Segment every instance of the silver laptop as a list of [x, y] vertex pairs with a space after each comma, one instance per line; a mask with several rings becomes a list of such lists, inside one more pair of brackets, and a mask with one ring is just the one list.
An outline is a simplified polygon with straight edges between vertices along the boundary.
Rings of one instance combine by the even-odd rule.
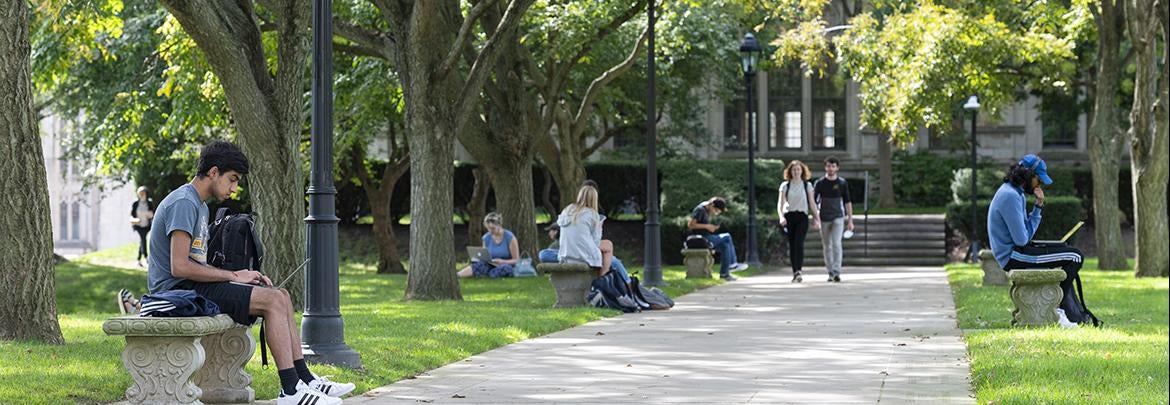
[[1069, 239], [1077, 232], [1079, 231], [1084, 224], [1084, 221], [1079, 221], [1059, 240], [1033, 240], [1032, 243], [1043, 244], [1066, 244]]
[[466, 247], [471, 262], [482, 262], [492, 264], [492, 259], [490, 254], [487, 248], [481, 247], [471, 246]]

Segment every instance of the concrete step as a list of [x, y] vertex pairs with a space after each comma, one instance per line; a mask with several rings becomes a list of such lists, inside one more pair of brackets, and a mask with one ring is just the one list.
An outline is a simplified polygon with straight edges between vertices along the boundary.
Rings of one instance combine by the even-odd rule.
[[[944, 257], [932, 258], [926, 258], [922, 257], [914, 258], [889, 258], [867, 257], [850, 256], [846, 254], [843, 259], [843, 266], [847, 267], [850, 266], [941, 266], [946, 264], [946, 260]], [[818, 256], [813, 257], [805, 256], [804, 266], [808, 267], [813, 266], [824, 266], [823, 258]]]
[[[863, 238], [856, 238], [843, 240], [843, 246], [847, 249], [854, 246], [859, 247], [867, 246], [871, 249], [896, 249], [903, 248], [926, 249], [935, 249], [942, 252], [945, 248], [945, 241], [943, 238], [931, 239], [907, 240], [901, 239], [876, 239], [872, 238], [867, 241]], [[815, 239], [808, 238], [805, 243], [806, 249], [815, 246], [819, 249], [822, 244], [819, 238]]]
[[[945, 241], [946, 236], [945, 232], [941, 231], [935, 232], [909, 232], [905, 233], [899, 232], [872, 232], [868, 233], [868, 240], [872, 242], [876, 240], [908, 241], [927, 240], [940, 240]], [[815, 241], [820, 244], [821, 237], [819, 232], [809, 232], [806, 237], [806, 241]], [[846, 241], [862, 241], [867, 239], [867, 232], [859, 232], [855, 231], [853, 238]]]
[[[851, 256], [888, 257], [892, 258], [897, 257], [936, 257], [945, 258], [945, 250], [941, 249], [918, 249], [912, 248], [890, 249], [876, 249], [871, 247], [868, 252], [862, 247], [845, 247], [842, 252], [846, 256]], [[804, 252], [806, 257], [818, 256], [819, 257], [823, 255], [823, 250], [819, 247], [812, 248], [806, 247]]]

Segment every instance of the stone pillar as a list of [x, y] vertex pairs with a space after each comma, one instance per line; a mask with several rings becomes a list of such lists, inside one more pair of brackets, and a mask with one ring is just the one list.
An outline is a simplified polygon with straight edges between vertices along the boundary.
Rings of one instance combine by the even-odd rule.
[[206, 352], [207, 357], [204, 365], [194, 377], [195, 384], [203, 390], [202, 400], [206, 403], [216, 404], [223, 403], [252, 403], [255, 399], [254, 390], [249, 386], [253, 378], [243, 370], [244, 365], [249, 361], [255, 350], [255, 343], [249, 328], [238, 324], [221, 333], [202, 337], [202, 345]]
[[984, 249], [979, 251], [979, 257], [984, 275], [982, 281], [983, 285], [1008, 285], [1008, 280], [1007, 273], [1002, 269], [996, 260], [992, 251], [988, 249]]
[[1012, 270], [1008, 276], [1011, 281], [1010, 294], [1014, 305], [1012, 326], [1047, 326], [1057, 323], [1058, 317], [1055, 311], [1063, 297], [1063, 292], [1059, 284], [1066, 278], [1065, 271], [1058, 269], [1043, 269], [1039, 270]]
[[687, 271], [686, 279], [703, 278], [708, 279], [712, 277], [711, 268], [714, 263], [714, 259], [709, 249], [683, 249], [682, 253]]

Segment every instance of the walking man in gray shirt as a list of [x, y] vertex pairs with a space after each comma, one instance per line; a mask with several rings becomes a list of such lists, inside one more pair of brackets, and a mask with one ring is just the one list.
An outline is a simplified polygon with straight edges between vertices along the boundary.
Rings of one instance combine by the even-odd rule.
[[854, 228], [852, 218], [853, 210], [850, 198], [848, 182], [844, 179], [838, 176], [839, 166], [839, 159], [831, 156], [825, 159], [825, 175], [815, 182], [813, 188], [815, 198], [820, 216], [821, 227], [820, 231], [823, 247], [823, 254], [829, 282], [841, 282], [840, 275], [843, 260], [842, 239], [845, 230], [852, 232]]

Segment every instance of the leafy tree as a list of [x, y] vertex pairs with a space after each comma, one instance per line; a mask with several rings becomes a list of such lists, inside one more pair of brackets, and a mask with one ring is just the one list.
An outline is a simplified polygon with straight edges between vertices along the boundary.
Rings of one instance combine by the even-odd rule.
[[1170, 36], [1170, 24], [1167, 3], [1157, 0], [1125, 0], [1125, 10], [1128, 33], [1136, 53], [1134, 99], [1130, 115], [1131, 157], [1134, 197], [1136, 241], [1135, 274], [1139, 277], [1166, 276], [1170, 267], [1170, 256], [1166, 242], [1169, 238], [1167, 226], [1167, 182], [1170, 175], [1170, 138], [1167, 105], [1170, 100], [1170, 66], [1168, 59], [1167, 41]]
[[0, 210], [6, 213], [0, 220], [0, 233], [9, 237], [0, 249], [0, 280], [8, 290], [0, 300], [0, 340], [35, 340], [62, 345], [64, 341], [56, 315], [51, 226], [47, 184], [37, 116], [34, 110], [31, 77], [28, 3], [23, 0], [6, 0], [0, 3], [0, 93], [6, 95], [0, 99], [0, 112], [5, 118], [0, 120], [0, 167], [5, 173], [0, 179], [0, 188], [4, 193], [0, 200]]

